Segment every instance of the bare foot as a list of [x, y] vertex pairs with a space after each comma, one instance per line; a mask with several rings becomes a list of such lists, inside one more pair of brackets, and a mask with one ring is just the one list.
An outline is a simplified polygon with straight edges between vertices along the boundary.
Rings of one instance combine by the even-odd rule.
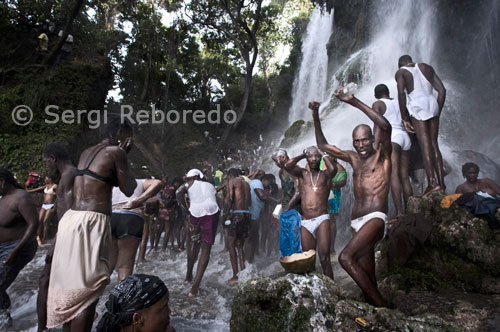
[[179, 252], [185, 251], [184, 250], [184, 249], [179, 247], [177, 250]]
[[188, 297], [192, 298], [197, 296], [197, 291], [196, 293], [190, 292], [188, 293]]
[[427, 197], [432, 193], [437, 191], [442, 190], [440, 186], [436, 185], [438, 186], [430, 187], [430, 186], [426, 188], [426, 189], [423, 195], [422, 194], [422, 198]]
[[184, 280], [184, 284], [188, 284], [192, 282], [192, 278], [187, 278]]
[[39, 246], [43, 245], [42, 244], [42, 242], [39, 236], [37, 236], [37, 239], [36, 237]]
[[227, 284], [231, 285], [235, 285], [238, 284], [238, 277], [234, 277], [230, 279], [227, 282]]

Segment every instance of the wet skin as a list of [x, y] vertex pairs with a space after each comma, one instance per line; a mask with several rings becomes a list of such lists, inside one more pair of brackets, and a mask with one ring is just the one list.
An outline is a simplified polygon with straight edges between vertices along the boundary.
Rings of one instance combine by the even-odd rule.
[[[370, 127], [363, 125], [356, 127], [352, 134], [355, 152], [342, 150], [333, 145], [328, 144], [322, 130], [318, 112], [320, 103], [312, 102], [308, 105], [312, 112], [314, 121], [316, 140], [320, 149], [329, 153], [335, 157], [350, 163], [353, 169], [353, 187], [355, 200], [351, 216], [354, 219], [376, 211], [387, 213], [387, 203], [391, 172], [391, 157], [392, 147], [390, 139], [391, 135], [391, 126], [385, 118], [357, 99], [353, 96], [341, 96], [342, 87], [335, 92], [337, 98], [359, 109], [369, 117], [379, 128], [377, 137], [373, 137]], [[387, 306], [385, 301], [378, 290], [375, 275], [374, 245], [384, 236], [384, 221], [379, 218], [372, 218], [355, 234], [339, 256], [339, 262], [362, 290], [368, 302], [376, 306]], [[378, 142], [378, 146], [374, 146], [374, 141]]]
[[408, 132], [415, 132], [421, 149], [423, 161], [428, 183], [428, 186], [425, 192], [426, 193], [439, 189], [445, 190], [443, 163], [442, 156], [438, 144], [439, 119], [446, 97], [446, 90], [440, 78], [434, 70], [432, 66], [424, 63], [419, 63], [418, 66], [424, 76], [438, 93], [437, 101], [439, 109], [438, 115], [425, 121], [416, 120], [415, 118], [410, 119], [406, 107], [406, 97], [405, 90], [409, 95], [414, 89], [414, 83], [412, 74], [408, 71], [401, 68], [402, 66], [413, 67], [417, 64], [406, 61], [398, 63], [400, 69], [395, 73], [395, 79], [397, 83], [398, 95], [398, 100], [404, 125]]
[[[326, 169], [325, 171], [320, 171], [319, 167], [322, 155], [318, 149], [294, 157], [286, 163], [285, 167], [288, 172], [299, 180], [299, 188], [301, 200], [301, 206], [304, 219], [311, 219], [325, 214], [329, 214], [328, 198], [332, 183], [332, 179], [336, 173], [336, 169], [328, 157], [324, 158]], [[306, 251], [311, 249], [318, 250], [323, 273], [333, 279], [333, 272], [330, 260], [331, 237], [330, 220], [325, 220], [318, 228], [316, 234], [316, 238], [305, 228], [301, 226], [301, 239], [302, 249]], [[306, 157], [310, 171], [297, 166], [297, 163]]]
[[500, 187], [493, 180], [486, 178], [478, 179], [479, 170], [475, 169], [470, 169], [464, 173], [464, 177], [466, 178], [466, 182], [460, 185], [456, 189], [456, 193], [461, 193], [476, 192], [481, 191], [489, 194], [493, 196], [500, 195]]

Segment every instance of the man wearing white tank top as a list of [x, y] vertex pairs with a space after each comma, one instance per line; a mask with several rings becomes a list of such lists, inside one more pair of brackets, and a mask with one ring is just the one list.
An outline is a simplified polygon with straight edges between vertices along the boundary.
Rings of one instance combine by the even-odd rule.
[[[404, 212], [403, 206], [406, 206], [409, 196], [413, 196], [412, 188], [409, 179], [409, 166], [411, 142], [409, 135], [405, 129], [401, 118], [401, 114], [398, 101], [394, 99], [390, 98], [389, 90], [387, 86], [383, 84], [378, 84], [374, 90], [376, 100], [372, 105], [372, 109], [382, 115], [388, 120], [392, 127], [391, 138], [392, 148], [391, 161], [392, 165], [391, 178], [391, 189], [392, 197], [396, 210], [397, 216], [401, 216]], [[379, 129], [375, 123], [374, 128], [374, 136], [378, 137], [377, 133]], [[403, 194], [404, 204], [401, 198], [401, 194]], [[375, 142], [375, 146], [378, 146], [378, 142]]]
[[[442, 156], [438, 144], [439, 117], [445, 102], [446, 90], [441, 80], [436, 73], [431, 65], [423, 63], [414, 63], [412, 59], [409, 55], [404, 55], [400, 57], [398, 64], [399, 68], [395, 75], [398, 91], [398, 100], [404, 125], [408, 132], [415, 132], [421, 149], [425, 172], [427, 177], [428, 185], [423, 195], [426, 195], [437, 190], [445, 190], [443, 164]], [[433, 96], [433, 88], [438, 92], [437, 98]], [[406, 108], [406, 98], [408, 95], [408, 111]]]

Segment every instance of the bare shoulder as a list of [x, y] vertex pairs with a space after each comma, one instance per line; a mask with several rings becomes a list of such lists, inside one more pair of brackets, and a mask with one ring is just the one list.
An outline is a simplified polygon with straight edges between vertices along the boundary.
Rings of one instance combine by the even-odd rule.
[[464, 184], [459, 184], [461, 185], [458, 185], [455, 191], [455, 193], [463, 193], [465, 188], [464, 189]]
[[26, 191], [22, 189], [16, 189], [12, 196], [17, 205], [21, 206], [27, 204], [35, 204], [33, 200], [31, 195]]
[[385, 113], [385, 103], [379, 99], [372, 104], [372, 109], [377, 112], [381, 114]]

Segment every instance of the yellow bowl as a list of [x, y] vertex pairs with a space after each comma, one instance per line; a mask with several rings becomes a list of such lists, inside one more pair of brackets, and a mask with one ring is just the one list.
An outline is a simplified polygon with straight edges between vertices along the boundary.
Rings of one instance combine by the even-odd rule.
[[291, 273], [304, 273], [314, 271], [315, 267], [316, 251], [312, 249], [302, 253], [298, 253], [288, 256], [280, 257], [280, 262], [286, 272]]

